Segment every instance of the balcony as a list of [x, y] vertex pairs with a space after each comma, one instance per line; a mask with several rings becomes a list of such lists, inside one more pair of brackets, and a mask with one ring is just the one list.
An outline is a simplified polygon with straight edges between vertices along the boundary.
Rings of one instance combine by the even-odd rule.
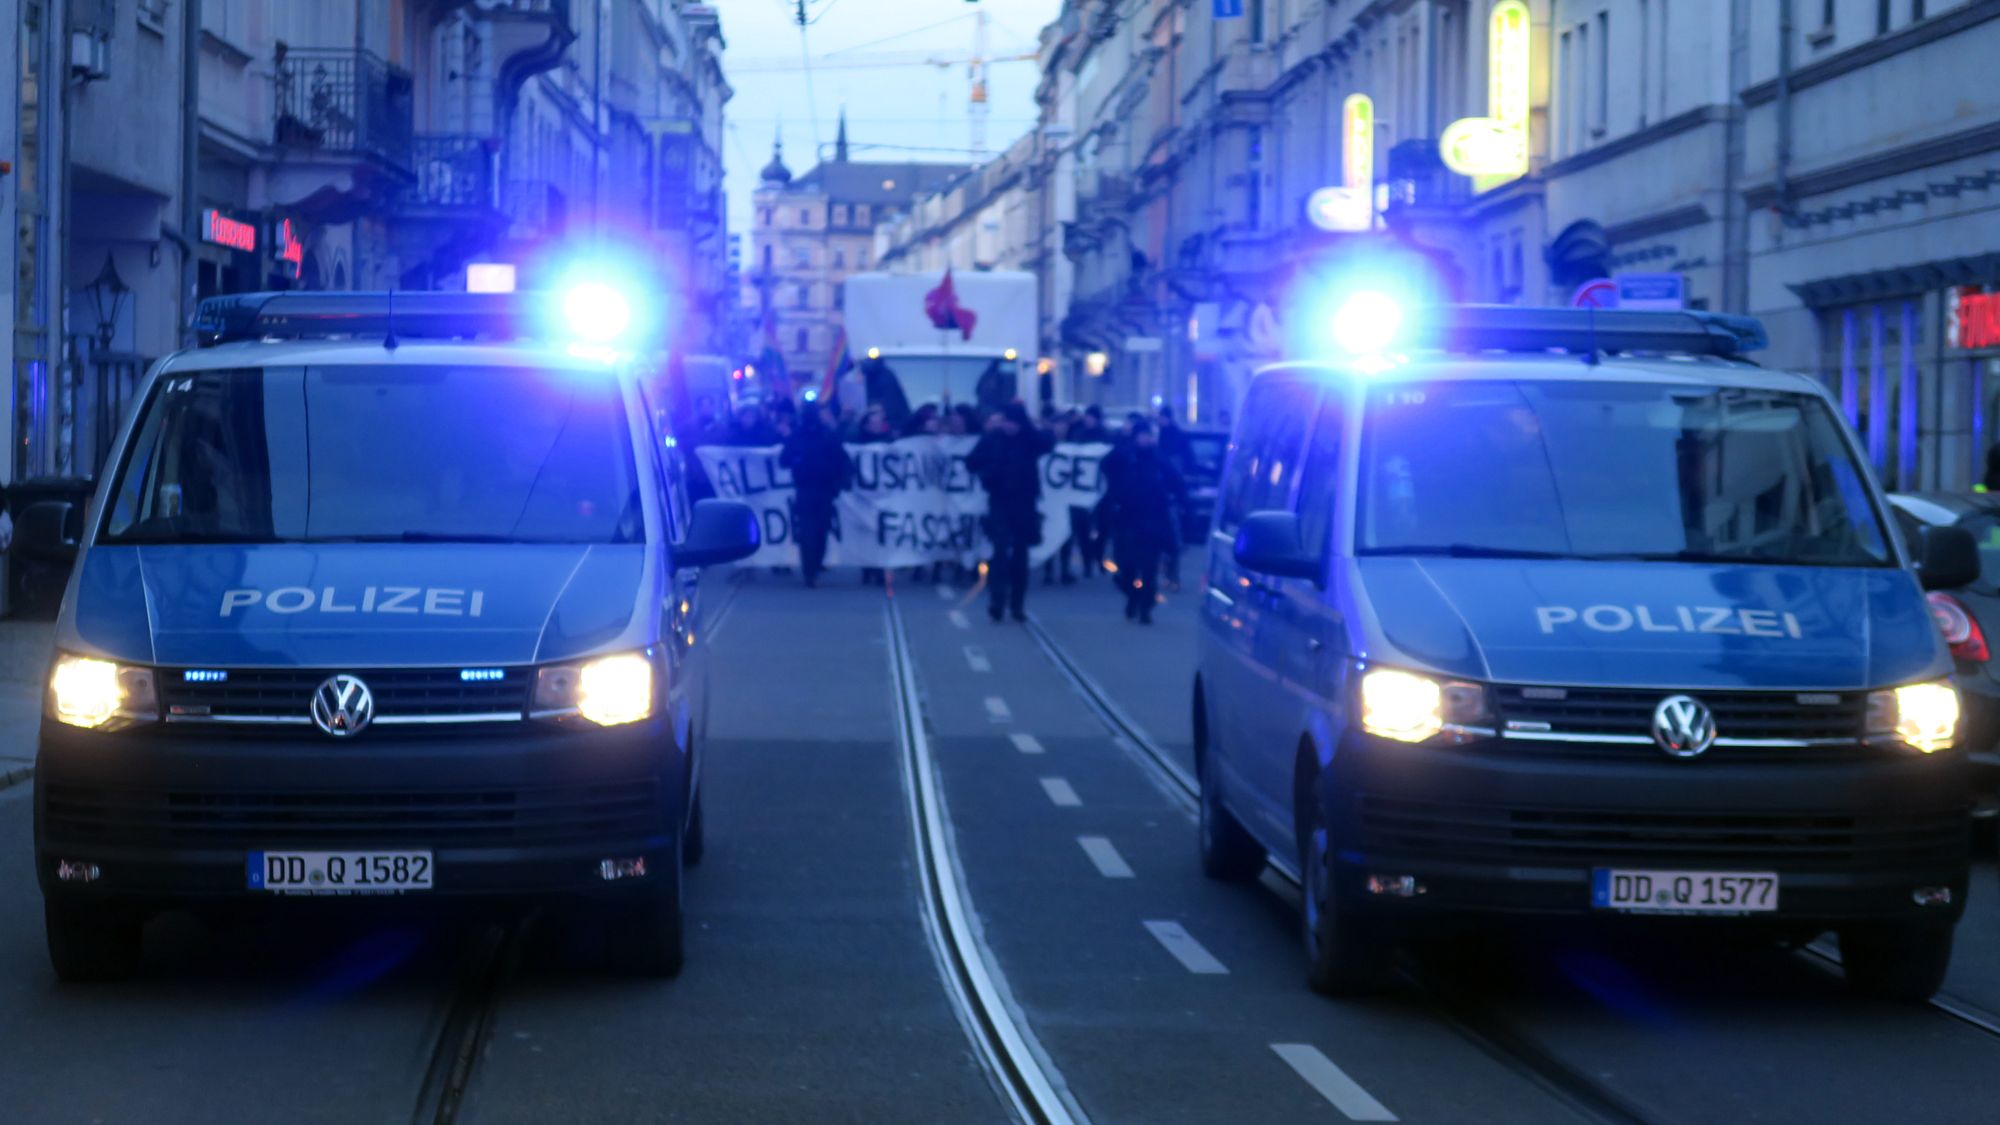
[[410, 75], [368, 52], [341, 48], [292, 48], [277, 59], [275, 144], [292, 153], [310, 153], [368, 158], [399, 169], [411, 167], [413, 126], [413, 89]]
[[496, 210], [499, 202], [495, 189], [496, 142], [489, 138], [470, 135], [417, 135], [412, 142], [412, 167], [416, 180], [404, 191], [403, 208], [428, 211], [490, 212]]

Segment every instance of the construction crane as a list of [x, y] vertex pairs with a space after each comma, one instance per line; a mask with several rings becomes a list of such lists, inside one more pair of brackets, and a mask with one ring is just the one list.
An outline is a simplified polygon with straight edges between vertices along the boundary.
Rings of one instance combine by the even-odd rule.
[[807, 60], [776, 57], [755, 58], [738, 61], [724, 60], [728, 75], [793, 72], [812, 70], [873, 69], [908, 66], [925, 66], [947, 69], [964, 64], [969, 82], [968, 114], [971, 150], [976, 159], [989, 156], [987, 125], [989, 113], [988, 67], [993, 64], [1038, 60], [1040, 51], [1033, 47], [1013, 47], [990, 54], [987, 47], [987, 15], [983, 9], [972, 14], [975, 36], [970, 54], [961, 56], [941, 56], [934, 52], [878, 52], [863, 54], [837, 52]]

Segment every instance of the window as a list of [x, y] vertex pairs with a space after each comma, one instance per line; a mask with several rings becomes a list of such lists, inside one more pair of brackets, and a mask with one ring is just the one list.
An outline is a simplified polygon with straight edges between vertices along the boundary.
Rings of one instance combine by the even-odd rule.
[[809, 341], [810, 335], [808, 329], [798, 329], [795, 335], [795, 351], [800, 352], [806, 352], [809, 348]]
[[848, 224], [850, 211], [848, 205], [838, 205], [832, 208], [832, 225], [843, 226]]
[[833, 289], [833, 308], [837, 311], [844, 310], [844, 285], [836, 284]]
[[768, 272], [773, 268], [774, 252], [774, 247], [767, 245], [762, 248], [762, 269]]
[[172, 0], [138, 0], [137, 9], [137, 18], [141, 25], [156, 32], [163, 32]]
[[846, 268], [846, 255], [844, 251], [840, 250], [834, 250], [832, 257], [832, 264], [834, 269], [838, 270]]
[[870, 213], [870, 207], [866, 205], [858, 205], [855, 207], [856, 225], [868, 225]]
[[1663, 121], [1667, 115], [1668, 93], [1670, 85], [1668, 78], [1669, 37], [1669, 0], [1656, 0], [1658, 11], [1658, 53], [1656, 71], [1659, 77], [1655, 86], [1658, 103], [1656, 116]]
[[802, 226], [810, 226], [812, 223], [812, 212], [808, 209], [802, 208], [799, 213], [799, 221]]
[[1573, 87], [1570, 108], [1577, 120], [1573, 133], [1573, 152], [1588, 146], [1590, 123], [1585, 116], [1592, 102], [1590, 68], [1592, 61], [1590, 26], [1587, 22], [1577, 26], [1575, 60], [1577, 67], [1576, 81]]
[[1298, 383], [1266, 382], [1253, 387], [1244, 404], [1244, 420], [1237, 434], [1219, 505], [1218, 530], [1233, 531], [1245, 514], [1255, 511], [1290, 507], [1291, 490], [1314, 405], [1312, 388]]
[[1650, 0], [1639, 0], [1640, 49], [1639, 54], [1639, 99], [1638, 126], [1642, 128], [1647, 124], [1647, 113], [1650, 103], [1649, 99], [1652, 59], [1651, 39]]
[[1925, 0], [1911, 0], [1911, 20], [1916, 21], [1924, 19], [1926, 15], [1925, 6]]
[[1891, 0], [1877, 0], [1876, 34], [1886, 34], [1890, 29], [1892, 17], [1891, 8]]
[[1563, 32], [1559, 39], [1557, 76], [1558, 95], [1557, 146], [1559, 155], [1567, 155], [1574, 147], [1574, 103], [1575, 69], [1572, 63], [1572, 32]]
[[805, 285], [801, 285], [796, 288], [795, 303], [797, 308], [805, 309], [810, 307], [811, 287]]
[[773, 209], [768, 207], [759, 209], [759, 226], [769, 227], [773, 221]]
[[1594, 132], [1600, 136], [1608, 129], [1608, 112], [1610, 75], [1609, 56], [1610, 41], [1608, 27], [1608, 12], [1599, 12], [1597, 18], [1597, 35], [1596, 84], [1592, 123]]
[[1297, 507], [1302, 544], [1317, 557], [1325, 557], [1331, 536], [1341, 475], [1340, 453], [1343, 439], [1344, 417], [1339, 399], [1330, 395], [1323, 402], [1319, 416], [1312, 430]]
[[794, 268], [805, 269], [812, 267], [812, 261], [810, 247], [794, 247], [793, 256]]
[[1836, 0], [1822, 0], [1821, 9], [1821, 27], [1830, 29], [1835, 25]]

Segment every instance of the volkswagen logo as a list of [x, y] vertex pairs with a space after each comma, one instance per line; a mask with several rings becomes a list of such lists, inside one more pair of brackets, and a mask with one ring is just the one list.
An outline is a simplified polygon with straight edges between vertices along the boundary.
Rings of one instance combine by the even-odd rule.
[[1665, 753], [1678, 758], [1694, 758], [1707, 751], [1715, 741], [1716, 731], [1713, 715], [1706, 705], [1687, 695], [1675, 695], [1663, 699], [1654, 710], [1651, 727], [1652, 738]]
[[310, 707], [310, 715], [315, 725], [325, 733], [336, 738], [351, 737], [366, 729], [374, 719], [374, 701], [371, 691], [362, 680], [350, 674], [337, 674], [323, 681], [315, 690]]

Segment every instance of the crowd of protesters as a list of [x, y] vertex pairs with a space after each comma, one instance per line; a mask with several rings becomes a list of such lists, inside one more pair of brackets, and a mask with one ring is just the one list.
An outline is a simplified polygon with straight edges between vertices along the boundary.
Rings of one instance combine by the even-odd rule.
[[[1101, 407], [1044, 411], [1038, 420], [1019, 401], [985, 413], [969, 405], [923, 404], [896, 422], [879, 404], [843, 412], [837, 402], [795, 401], [781, 397], [768, 403], [747, 400], [725, 415], [709, 400], [698, 404], [691, 444], [781, 448], [779, 463], [793, 475], [801, 576], [809, 588], [820, 581], [837, 496], [852, 484], [853, 466], [842, 445], [888, 442], [916, 435], [978, 435], [965, 464], [990, 499], [984, 529], [992, 548], [984, 568], [990, 618], [1024, 620], [1032, 550], [1044, 540], [1038, 460], [1059, 442], [1111, 445], [1100, 463], [1105, 485], [1102, 501], [1093, 508], [1072, 507], [1066, 516], [1067, 538], [1041, 568], [1044, 584], [1068, 584], [1101, 571], [1109, 573], [1122, 596], [1126, 619], [1149, 624], [1161, 591], [1178, 589], [1180, 551], [1193, 529], [1184, 526], [1191, 450], [1188, 437], [1165, 407], [1154, 418], [1135, 412], [1108, 424]], [[916, 568], [915, 576], [933, 581], [966, 581], [964, 568], [948, 563]], [[881, 569], [864, 568], [863, 582], [882, 585], [888, 577]], [[696, 467], [697, 491], [708, 491]]]

